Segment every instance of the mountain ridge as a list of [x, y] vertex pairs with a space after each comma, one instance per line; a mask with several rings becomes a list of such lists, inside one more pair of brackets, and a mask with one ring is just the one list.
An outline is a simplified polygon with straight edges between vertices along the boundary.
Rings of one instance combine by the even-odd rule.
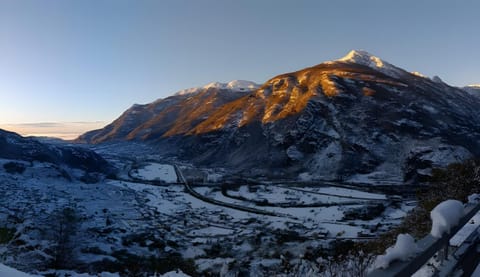
[[77, 146], [70, 146], [61, 144], [45, 143], [41, 142], [35, 138], [31, 137], [23, 137], [16, 133], [0, 129], [0, 158], [4, 159], [31, 162], [45, 162], [57, 165], [80, 169], [89, 172], [95, 172], [108, 174], [114, 171], [113, 167], [105, 160], [93, 151]]
[[396, 182], [421, 179], [433, 167], [479, 155], [480, 128], [479, 99], [461, 89], [408, 72], [364, 51], [352, 51], [343, 58], [273, 77], [259, 87], [237, 92], [218, 85], [203, 88], [193, 94], [176, 95], [128, 110], [105, 128], [89, 132], [81, 136], [78, 141], [90, 143], [131, 140], [156, 144], [167, 155], [206, 166], [225, 166], [247, 175], [265, 175], [281, 177], [308, 176], [319, 179], [338, 180], [364, 180], [372, 178], [384, 179]]

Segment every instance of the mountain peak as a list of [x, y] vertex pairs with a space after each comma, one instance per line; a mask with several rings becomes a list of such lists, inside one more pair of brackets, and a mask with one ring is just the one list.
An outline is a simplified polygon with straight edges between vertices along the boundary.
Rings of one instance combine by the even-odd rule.
[[210, 83], [203, 87], [203, 89], [213, 88], [224, 89], [228, 89], [236, 91], [248, 91], [256, 89], [257, 88], [261, 86], [253, 82], [244, 80], [233, 80], [227, 83], [214, 82]]
[[402, 77], [406, 72], [399, 68], [394, 66], [389, 63], [384, 61], [378, 57], [373, 55], [366, 51], [362, 50], [351, 50], [347, 55], [335, 61], [337, 62], [341, 62], [357, 64], [369, 67], [373, 69], [381, 72], [391, 77], [398, 78]]
[[436, 75], [432, 77], [431, 80], [436, 83], [444, 83], [443, 80], [438, 76]]
[[233, 80], [227, 83], [213, 82], [212, 82], [202, 87], [196, 87], [182, 90], [176, 93], [176, 95], [180, 95], [191, 94], [196, 93], [203, 90], [212, 88], [219, 89], [228, 89], [234, 91], [249, 91], [254, 90], [260, 87], [260, 85], [255, 83], [251, 81], [241, 80]]
[[256, 89], [260, 87], [260, 85], [255, 83], [251, 81], [243, 80], [234, 80], [227, 83], [227, 88], [235, 90], [252, 90]]
[[376, 67], [383, 67], [385, 63], [379, 58], [373, 55], [366, 51], [362, 50], [351, 50], [347, 55], [343, 57], [338, 60], [339, 61], [354, 63], [371, 66], [372, 62]]

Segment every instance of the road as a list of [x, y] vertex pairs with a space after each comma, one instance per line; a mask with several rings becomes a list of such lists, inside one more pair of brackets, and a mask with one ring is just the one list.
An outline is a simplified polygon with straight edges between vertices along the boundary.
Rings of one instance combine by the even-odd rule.
[[273, 212], [254, 208], [237, 205], [232, 203], [228, 203], [209, 198], [195, 191], [187, 181], [179, 167], [175, 163], [174, 167], [175, 171], [180, 182], [183, 183], [188, 193], [194, 197], [202, 201], [216, 205], [234, 209], [247, 212], [263, 215], [279, 217], [293, 217], [290, 215]]

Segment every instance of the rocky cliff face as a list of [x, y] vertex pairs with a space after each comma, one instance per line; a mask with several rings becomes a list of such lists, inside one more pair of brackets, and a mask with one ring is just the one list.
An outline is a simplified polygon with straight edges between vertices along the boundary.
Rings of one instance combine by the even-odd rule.
[[294, 72], [276, 76], [257, 88], [253, 86], [243, 90], [233, 90], [223, 86], [207, 87], [180, 94], [142, 106], [133, 106], [118, 119], [103, 129], [90, 132], [80, 137], [83, 142], [97, 143], [119, 140], [137, 140], [155, 143], [163, 153], [204, 165], [229, 167], [247, 175], [264, 175], [278, 177], [292, 177], [355, 181], [378, 181], [397, 182], [418, 180], [427, 175], [432, 167], [441, 166], [480, 154], [480, 99], [458, 88], [407, 72], [363, 51], [353, 51], [343, 58]]

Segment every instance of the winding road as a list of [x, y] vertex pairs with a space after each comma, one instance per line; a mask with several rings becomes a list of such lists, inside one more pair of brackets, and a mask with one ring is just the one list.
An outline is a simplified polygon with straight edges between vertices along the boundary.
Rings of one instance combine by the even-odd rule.
[[232, 203], [228, 203], [209, 198], [195, 191], [187, 181], [183, 174], [178, 165], [174, 164], [174, 168], [178, 178], [181, 183], [183, 183], [188, 193], [194, 197], [205, 202], [220, 206], [221, 206], [238, 210], [257, 214], [270, 216], [281, 217], [288, 217], [292, 218], [292, 216], [287, 214], [278, 213], [264, 210], [248, 207], [237, 205]]

